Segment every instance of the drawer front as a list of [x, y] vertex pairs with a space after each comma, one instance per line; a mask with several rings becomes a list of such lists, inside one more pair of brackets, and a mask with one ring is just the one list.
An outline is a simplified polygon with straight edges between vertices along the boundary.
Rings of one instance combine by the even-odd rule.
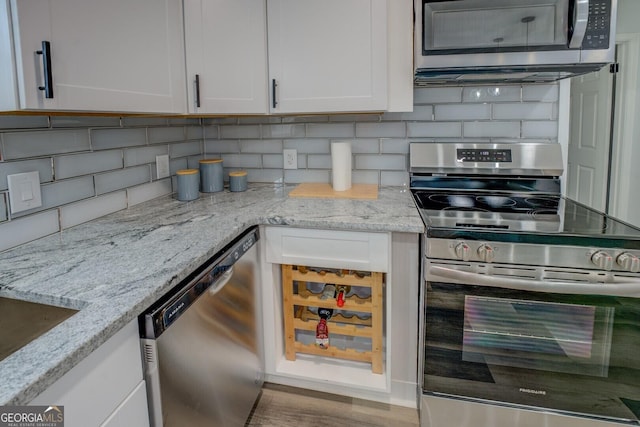
[[332, 230], [303, 229], [283, 227], [265, 227], [266, 240], [266, 258], [267, 262], [278, 264], [289, 264], [370, 271], [385, 272], [389, 270], [390, 237], [389, 233], [356, 232]]

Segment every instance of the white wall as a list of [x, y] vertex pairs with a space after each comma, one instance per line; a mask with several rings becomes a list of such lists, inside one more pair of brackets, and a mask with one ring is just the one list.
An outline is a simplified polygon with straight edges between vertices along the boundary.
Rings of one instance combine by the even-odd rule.
[[[622, 194], [614, 201], [611, 213], [615, 216], [640, 227], [640, 200], [637, 196], [636, 183], [640, 182], [640, 128], [640, 82], [640, 67], [636, 67], [632, 76], [619, 76], [619, 79], [626, 79], [629, 84], [622, 86], [626, 92], [622, 95], [628, 98], [631, 105], [622, 106], [616, 113], [616, 128], [620, 133], [622, 126], [630, 126], [628, 134], [622, 135], [615, 153], [619, 153], [622, 164], [615, 167], [612, 172], [622, 190]], [[617, 29], [618, 39], [628, 39], [640, 36], [640, 0], [618, 0], [618, 16]], [[636, 46], [636, 55], [640, 55], [640, 46]], [[634, 112], [629, 118], [629, 110]]]

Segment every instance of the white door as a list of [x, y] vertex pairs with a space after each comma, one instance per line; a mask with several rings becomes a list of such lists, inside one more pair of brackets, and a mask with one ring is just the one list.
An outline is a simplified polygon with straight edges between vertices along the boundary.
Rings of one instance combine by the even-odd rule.
[[386, 110], [387, 105], [387, 25], [385, 0], [267, 0], [270, 103], [271, 113], [362, 111]]
[[[11, 4], [14, 15], [14, 28], [21, 109], [45, 109], [182, 113], [186, 111], [182, 6], [181, 0], [13, 0]], [[43, 39], [50, 42], [53, 98], [47, 99], [39, 88], [44, 80], [42, 56], [34, 53], [41, 49]]]
[[610, 130], [611, 132], [612, 75], [609, 71], [609, 67], [604, 67], [600, 71], [573, 78], [571, 84], [570, 119], [570, 129], [568, 153], [567, 188], [568, 197], [601, 211], [606, 209], [609, 162]]
[[611, 173], [610, 204], [610, 215], [640, 227], [640, 198], [636, 196], [637, 192], [637, 184], [640, 180], [640, 150], [637, 143], [640, 133], [640, 104], [638, 96], [640, 85], [640, 33], [617, 34], [617, 53], [620, 70], [616, 77], [616, 97]]
[[245, 113], [266, 114], [268, 110], [266, 23], [266, 7], [265, 0], [185, 0], [185, 42], [187, 66], [187, 76], [188, 108], [190, 113], [220, 113], [224, 114]]

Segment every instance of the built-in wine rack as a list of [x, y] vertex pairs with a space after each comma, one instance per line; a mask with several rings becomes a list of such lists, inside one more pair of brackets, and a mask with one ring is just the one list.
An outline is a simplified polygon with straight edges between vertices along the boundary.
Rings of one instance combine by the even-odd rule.
[[[372, 373], [383, 374], [383, 273], [345, 270], [321, 269], [302, 266], [282, 265], [285, 356], [287, 360], [296, 360], [296, 353], [302, 353], [371, 363]], [[368, 338], [371, 343], [370, 349], [363, 351], [353, 348], [340, 348], [330, 344], [328, 348], [322, 348], [296, 340], [296, 331], [315, 331], [319, 318], [313, 310], [319, 308], [334, 308], [334, 314], [329, 320], [329, 335], [337, 335]], [[335, 298], [322, 299], [320, 293], [310, 292], [308, 285], [320, 283], [351, 286], [353, 290], [365, 290], [369, 292], [353, 292], [346, 298], [343, 306], [338, 308]], [[360, 297], [364, 293], [367, 297]]]

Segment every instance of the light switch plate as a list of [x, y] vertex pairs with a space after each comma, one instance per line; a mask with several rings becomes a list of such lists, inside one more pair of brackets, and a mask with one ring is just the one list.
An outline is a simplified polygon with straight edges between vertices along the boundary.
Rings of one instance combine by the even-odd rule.
[[284, 165], [284, 169], [297, 169], [297, 150], [295, 149], [284, 149], [283, 151]]
[[39, 174], [38, 170], [33, 172], [21, 173], [7, 176], [9, 193], [9, 198], [10, 210], [12, 214], [28, 210], [42, 206]]
[[157, 179], [165, 178], [170, 176], [169, 155], [160, 155], [156, 156], [156, 167]]

